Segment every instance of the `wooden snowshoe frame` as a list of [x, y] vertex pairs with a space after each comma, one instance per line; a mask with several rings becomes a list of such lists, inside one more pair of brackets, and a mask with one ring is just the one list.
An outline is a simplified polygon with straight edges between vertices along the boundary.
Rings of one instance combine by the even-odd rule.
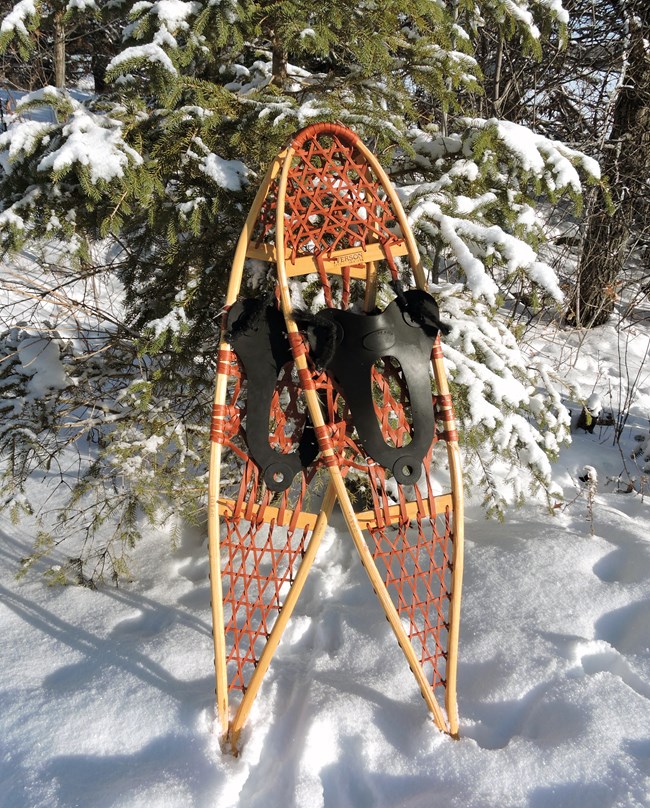
[[[224, 326], [219, 350], [211, 436], [208, 503], [210, 568], [218, 722], [235, 751], [241, 730], [308, 575], [335, 503], [339, 504], [358, 554], [438, 728], [457, 737], [456, 677], [463, 552], [463, 490], [458, 439], [439, 337], [434, 341], [431, 358], [435, 428], [431, 447], [424, 457], [422, 477], [416, 486], [404, 486], [363, 451], [342, 392], [329, 372], [315, 369], [307, 339], [294, 318], [294, 297], [310, 285], [320, 286], [325, 306], [375, 311], [378, 294], [399, 278], [395, 257], [405, 256], [417, 289], [425, 290], [426, 281], [415, 241], [394, 188], [377, 160], [354, 133], [341, 125], [322, 123], [302, 129], [270, 167], [251, 208], [236, 249], [225, 303]], [[243, 367], [225, 336], [228, 312], [240, 296], [246, 259], [262, 260], [275, 273], [275, 291], [293, 358], [280, 373], [269, 416], [269, 445], [277, 452], [295, 452], [304, 429], [314, 429], [321, 453], [308, 468], [303, 468], [286, 491], [270, 491], [245, 445], [247, 381]], [[398, 447], [411, 441], [408, 390], [398, 363], [389, 354], [371, 373], [376, 415], [387, 443]], [[450, 480], [447, 493], [434, 493], [429, 469], [437, 442], [445, 443]], [[348, 476], [364, 479], [368, 496], [357, 511], [345, 483]], [[230, 716], [229, 695], [242, 693]], [[437, 691], [444, 691], [444, 708], [438, 703]]]

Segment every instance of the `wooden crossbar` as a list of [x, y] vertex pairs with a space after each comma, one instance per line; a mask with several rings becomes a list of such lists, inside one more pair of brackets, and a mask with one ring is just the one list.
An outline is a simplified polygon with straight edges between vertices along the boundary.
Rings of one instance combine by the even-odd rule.
[[[435, 508], [435, 513], [431, 515], [427, 499], [423, 499], [419, 505], [416, 501], [409, 502], [404, 506], [407, 516], [411, 519], [415, 519], [419, 516], [425, 518], [434, 518], [438, 515], [443, 515], [447, 509], [453, 509], [453, 497], [449, 494], [434, 496]], [[272, 521], [279, 526], [285, 527], [290, 524], [294, 514], [292, 510], [286, 508], [280, 520], [280, 508], [266, 505], [261, 516], [261, 521], [268, 523]], [[356, 518], [362, 530], [369, 529], [377, 525], [377, 519], [374, 510], [368, 510], [356, 514]], [[313, 529], [319, 514], [302, 511], [298, 516], [296, 522], [296, 529]], [[219, 515], [229, 517], [235, 512], [236, 503], [233, 499], [220, 498], [218, 502]], [[397, 524], [402, 517], [403, 508], [399, 505], [389, 506], [387, 524]], [[256, 505], [251, 508], [253, 518], [258, 518], [260, 506]]]
[[[385, 520], [387, 524], [395, 524], [399, 522], [404, 508], [409, 519], [416, 519], [418, 516], [426, 518], [434, 518], [438, 515], [444, 515], [445, 511], [453, 508], [453, 499], [451, 493], [434, 497], [435, 507], [435, 513], [431, 515], [427, 499], [423, 498], [420, 504], [416, 501], [409, 502], [403, 507], [399, 505], [394, 505], [389, 507], [388, 511], [390, 519]], [[377, 517], [374, 510], [361, 512], [356, 514], [356, 519], [362, 530], [370, 529], [377, 526]]]
[[[273, 506], [266, 506], [259, 517], [260, 505], [253, 505], [250, 510], [254, 522], [258, 517], [262, 522], [269, 523], [272, 521], [279, 526], [289, 526], [294, 515], [294, 511], [286, 508], [280, 519], [280, 509]], [[299, 529], [313, 529], [318, 518], [318, 514], [301, 511], [298, 515], [296, 520], [295, 527]], [[236, 501], [232, 499], [220, 498], [218, 501], [218, 511], [220, 516], [231, 517], [236, 511]]]
[[[359, 247], [348, 248], [336, 251], [329, 255], [321, 255], [322, 264], [327, 274], [338, 275], [342, 274], [344, 267], [349, 267], [351, 277], [366, 280], [367, 276], [367, 270], [366, 263], [375, 262], [386, 258], [386, 252], [380, 243], [369, 243], [365, 248]], [[319, 271], [318, 257], [312, 255], [299, 256], [292, 260], [290, 251], [284, 257], [286, 264], [286, 273], [288, 277], [294, 277]], [[262, 244], [258, 246], [250, 245], [246, 253], [246, 257], [273, 263], [277, 262], [277, 251], [274, 245]], [[408, 247], [404, 241], [391, 244], [390, 251], [392, 256], [402, 256], [408, 254]]]

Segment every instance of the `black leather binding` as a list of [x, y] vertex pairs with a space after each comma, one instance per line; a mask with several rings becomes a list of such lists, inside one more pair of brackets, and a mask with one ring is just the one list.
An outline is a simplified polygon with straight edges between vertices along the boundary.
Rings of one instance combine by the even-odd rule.
[[[423, 459], [433, 440], [435, 424], [429, 366], [433, 342], [440, 328], [446, 328], [437, 318], [438, 307], [431, 296], [418, 290], [408, 290], [388, 305], [384, 312], [373, 314], [357, 314], [336, 309], [320, 311], [318, 317], [328, 319], [336, 328], [336, 346], [328, 366], [341, 389], [348, 405], [362, 446], [370, 457], [392, 472], [400, 484], [415, 484], [421, 476]], [[391, 356], [399, 362], [406, 382], [412, 429], [411, 442], [403, 447], [391, 447], [386, 443], [373, 405], [371, 371], [376, 361]]]
[[250, 455], [260, 468], [267, 487], [274, 492], [280, 492], [289, 488], [296, 474], [311, 464], [318, 454], [319, 449], [311, 421], [307, 419], [297, 450], [291, 453], [282, 453], [272, 448], [269, 442], [269, 423], [272, 399], [281, 370], [292, 358], [283, 317], [276, 307], [265, 305], [253, 300], [244, 300], [234, 304], [228, 313], [227, 324], [227, 336], [233, 349], [244, 368], [247, 380], [247, 404], [245, 438]]

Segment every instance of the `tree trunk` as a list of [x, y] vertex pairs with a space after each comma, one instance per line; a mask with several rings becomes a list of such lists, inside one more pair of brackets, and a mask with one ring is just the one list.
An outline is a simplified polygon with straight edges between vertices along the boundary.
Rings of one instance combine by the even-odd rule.
[[66, 53], [65, 32], [63, 18], [64, 14], [63, 10], [55, 11], [54, 18], [54, 60], [55, 86], [58, 88], [65, 88], [65, 83]]
[[288, 60], [288, 55], [284, 46], [277, 34], [273, 33], [271, 38], [272, 44], [272, 78], [271, 83], [278, 87], [282, 88], [286, 83], [288, 76], [287, 70]]
[[106, 70], [112, 58], [116, 55], [117, 49], [108, 28], [104, 27], [93, 33], [90, 38], [91, 50], [91, 71], [93, 76], [95, 92], [100, 93], [104, 92], [107, 88], [106, 77]]
[[614, 109], [612, 129], [601, 163], [610, 185], [613, 213], [602, 194], [598, 195], [588, 218], [582, 253], [579, 262], [576, 288], [567, 313], [568, 322], [577, 326], [591, 327], [603, 324], [613, 312], [617, 297], [617, 283], [627, 256], [629, 240], [639, 214], [643, 215], [644, 197], [647, 205], [647, 179], [650, 173], [650, 55], [645, 48], [650, 35], [650, 5], [647, 0], [628, 0], [623, 9], [628, 24], [628, 49], [626, 69]]

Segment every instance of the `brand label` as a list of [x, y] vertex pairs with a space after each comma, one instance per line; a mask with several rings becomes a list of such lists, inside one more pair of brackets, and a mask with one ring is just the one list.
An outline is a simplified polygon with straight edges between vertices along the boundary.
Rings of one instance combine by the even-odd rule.
[[393, 347], [395, 343], [395, 333], [390, 329], [380, 329], [366, 335], [362, 341], [363, 346], [368, 350], [376, 353], [379, 355]]
[[359, 263], [363, 261], [363, 251], [357, 251], [357, 252], [336, 256], [330, 259], [326, 259], [328, 263], [333, 264], [337, 266], [351, 264]]

